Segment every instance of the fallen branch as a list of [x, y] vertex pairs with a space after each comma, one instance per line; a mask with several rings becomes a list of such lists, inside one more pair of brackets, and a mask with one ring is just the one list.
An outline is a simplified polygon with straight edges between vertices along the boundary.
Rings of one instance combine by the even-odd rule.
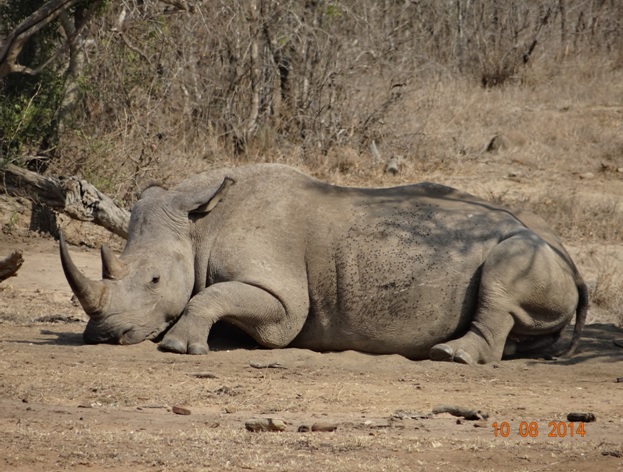
[[23, 261], [22, 251], [18, 250], [7, 257], [1, 260], [0, 261], [0, 282], [6, 279], [16, 275], [16, 273], [22, 265], [24, 260]]
[[12, 196], [24, 196], [62, 212], [77, 220], [92, 222], [105, 228], [127, 240], [130, 212], [119, 207], [111, 199], [85, 180], [74, 177], [67, 178], [51, 176], [44, 176], [8, 163], [0, 172], [3, 178], [0, 184], [0, 190]]
[[468, 420], [486, 420], [489, 415], [481, 410], [472, 409], [459, 406], [451, 405], [441, 405], [434, 408], [433, 407], [432, 414], [448, 413], [454, 416], [466, 418], [464, 419]]

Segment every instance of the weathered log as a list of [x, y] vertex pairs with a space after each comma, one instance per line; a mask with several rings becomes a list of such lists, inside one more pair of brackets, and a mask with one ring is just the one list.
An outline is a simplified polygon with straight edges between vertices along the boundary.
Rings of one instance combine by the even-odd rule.
[[17, 272], [22, 265], [24, 260], [22, 254], [22, 250], [16, 250], [9, 256], [5, 258], [0, 260], [0, 282], [10, 277], [15, 276]]
[[0, 172], [3, 178], [0, 184], [0, 190], [14, 196], [24, 196], [62, 212], [77, 220], [92, 222], [103, 227], [127, 240], [130, 212], [117, 206], [112, 199], [102, 193], [95, 187], [85, 180], [74, 177], [67, 177], [45, 176], [8, 163]]

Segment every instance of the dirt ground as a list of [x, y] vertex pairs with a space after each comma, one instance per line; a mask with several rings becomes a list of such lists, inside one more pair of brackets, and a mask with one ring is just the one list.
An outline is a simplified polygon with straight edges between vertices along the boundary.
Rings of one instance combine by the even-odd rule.
[[[575, 357], [565, 361], [547, 361], [540, 358], [507, 360], [491, 365], [472, 367], [427, 361], [413, 362], [399, 356], [372, 356], [355, 352], [319, 353], [296, 349], [266, 350], [227, 337], [213, 338], [209, 356], [194, 357], [161, 352], [149, 341], [135, 346], [83, 345], [81, 337], [86, 318], [73, 301], [62, 272], [55, 242], [50, 237], [0, 235], [0, 257], [20, 248], [26, 261], [17, 276], [0, 284], [0, 469], [17, 471], [88, 470], [149, 470], [160, 471], [221, 470], [315, 470], [348, 471], [354, 470], [537, 471], [623, 470], [623, 378], [623, 349], [613, 342], [623, 338], [623, 330], [603, 313], [591, 308], [584, 341]], [[590, 248], [579, 243], [569, 247], [590, 283], [603, 261], [600, 251], [615, 261], [617, 248]], [[97, 248], [72, 246], [71, 251], [78, 266], [93, 278], [101, 268]], [[285, 432], [248, 432], [244, 424], [252, 418], [271, 418], [285, 422]], [[488, 418], [468, 421], [446, 413], [432, 414], [433, 409], [446, 405], [478, 410]], [[595, 422], [570, 424], [566, 415], [575, 412], [595, 414]], [[335, 431], [299, 431], [299, 427], [328, 422]]]

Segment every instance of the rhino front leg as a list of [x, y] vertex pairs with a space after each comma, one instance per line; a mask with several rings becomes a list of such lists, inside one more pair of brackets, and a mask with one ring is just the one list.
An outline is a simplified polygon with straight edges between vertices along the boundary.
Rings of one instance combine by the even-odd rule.
[[284, 347], [298, 334], [288, 326], [285, 308], [279, 300], [268, 292], [258, 287], [239, 282], [224, 282], [210, 286], [192, 298], [180, 318], [165, 336], [160, 345], [161, 350], [179, 353], [196, 354], [207, 354], [209, 350], [207, 340], [209, 332], [213, 324], [220, 320], [225, 320], [244, 330], [259, 343], [268, 347]]

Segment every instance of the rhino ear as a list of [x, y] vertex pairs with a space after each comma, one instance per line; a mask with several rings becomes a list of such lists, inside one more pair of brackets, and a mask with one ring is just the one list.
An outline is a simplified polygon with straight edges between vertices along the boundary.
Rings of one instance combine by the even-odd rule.
[[166, 189], [159, 185], [156, 181], [151, 180], [144, 184], [138, 193], [138, 199], [142, 199], [146, 198], [150, 196], [155, 196], [162, 193], [166, 191]]
[[235, 182], [232, 178], [226, 177], [218, 187], [209, 187], [204, 190], [190, 194], [184, 194], [178, 200], [180, 209], [188, 213], [199, 214], [203, 214], [208, 213], [213, 210], [216, 206], [225, 196], [230, 188]]

